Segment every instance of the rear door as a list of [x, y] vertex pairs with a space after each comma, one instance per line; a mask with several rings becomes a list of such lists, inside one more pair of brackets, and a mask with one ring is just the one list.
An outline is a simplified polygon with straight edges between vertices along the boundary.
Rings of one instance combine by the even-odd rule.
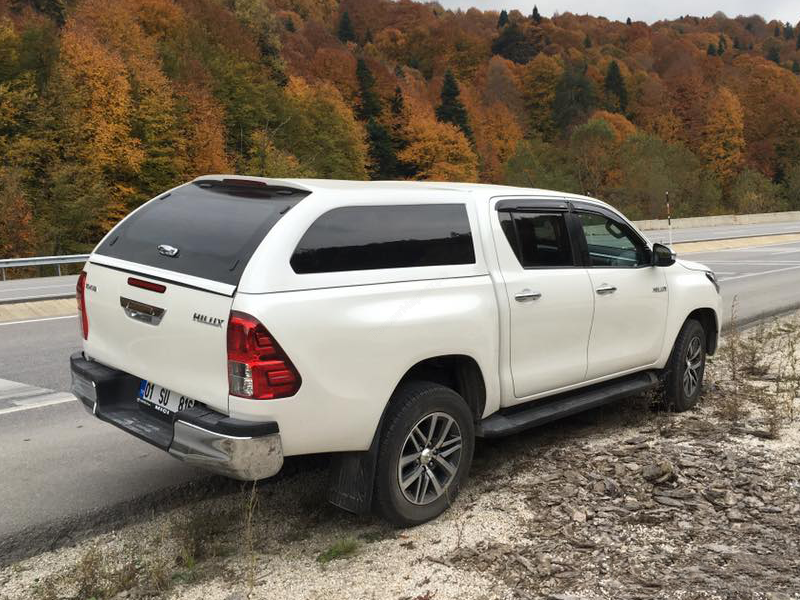
[[555, 200], [503, 200], [497, 203], [493, 226], [493, 232], [508, 302], [510, 358], [515, 398], [520, 401], [530, 396], [581, 383], [585, 378], [587, 366], [587, 346], [592, 321], [593, 295], [588, 274], [578, 261], [579, 251], [568, 232], [567, 218], [569, 206], [566, 202]]
[[85, 296], [89, 326], [88, 336], [84, 343], [85, 353], [93, 359], [207, 404], [217, 410], [228, 411], [228, 396], [226, 331], [232, 300], [241, 275], [255, 249], [281, 217], [307, 193], [238, 180], [201, 180], [178, 188], [146, 204], [123, 221], [98, 246], [86, 266]]
[[663, 345], [668, 305], [668, 292], [664, 270], [651, 265], [650, 251], [645, 241], [626, 223], [612, 212], [589, 204], [581, 205], [576, 204], [576, 211], [573, 215], [584, 235], [581, 240], [595, 299], [594, 317], [588, 351], [588, 379], [602, 377], [651, 365], [659, 356]]

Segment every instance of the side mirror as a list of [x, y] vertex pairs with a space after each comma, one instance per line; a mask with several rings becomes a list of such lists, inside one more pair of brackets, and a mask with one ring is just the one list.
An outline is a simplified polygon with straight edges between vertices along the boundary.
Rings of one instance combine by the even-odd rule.
[[655, 242], [652, 247], [652, 266], [667, 267], [673, 265], [676, 260], [676, 253], [669, 247]]

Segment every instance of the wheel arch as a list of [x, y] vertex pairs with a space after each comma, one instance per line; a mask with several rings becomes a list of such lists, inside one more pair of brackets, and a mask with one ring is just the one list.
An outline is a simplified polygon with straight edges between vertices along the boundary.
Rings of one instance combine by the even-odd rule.
[[718, 344], [719, 330], [718, 316], [715, 310], [711, 308], [705, 307], [703, 308], [698, 308], [689, 313], [684, 321], [684, 325], [690, 319], [697, 320], [703, 327], [706, 338], [706, 353], [711, 356], [716, 352]]
[[[463, 398], [469, 407], [476, 423], [482, 418], [486, 404], [487, 392], [485, 380], [481, 369], [478, 363], [473, 357], [463, 354], [448, 354], [426, 358], [417, 362], [404, 373], [393, 390], [392, 399], [395, 395], [395, 391], [403, 384], [410, 381], [428, 381], [442, 385], [453, 390]], [[391, 402], [391, 398], [387, 404], [387, 409]]]

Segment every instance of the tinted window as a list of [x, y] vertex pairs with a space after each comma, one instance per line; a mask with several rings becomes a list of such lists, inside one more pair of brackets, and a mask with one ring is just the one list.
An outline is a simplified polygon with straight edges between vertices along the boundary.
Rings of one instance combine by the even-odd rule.
[[[236, 285], [248, 261], [258, 245], [277, 221], [308, 193], [295, 190], [239, 183], [235, 180], [213, 181], [204, 180], [182, 186], [161, 198], [150, 202], [128, 218], [97, 250], [99, 254], [176, 272]], [[159, 254], [159, 244], [179, 249], [177, 255], [170, 257]]]
[[303, 274], [312, 273], [443, 265], [470, 264], [475, 262], [474, 248], [465, 206], [457, 204], [433, 204], [429, 205], [363, 206], [334, 209], [318, 218], [302, 238], [291, 259], [291, 265], [295, 272]]
[[633, 267], [649, 263], [648, 249], [629, 227], [623, 224], [599, 214], [585, 213], [580, 213], [579, 216], [587, 242], [590, 266]]
[[499, 212], [502, 228], [520, 263], [524, 267], [564, 267], [573, 265], [573, 258], [564, 214], [558, 213]]

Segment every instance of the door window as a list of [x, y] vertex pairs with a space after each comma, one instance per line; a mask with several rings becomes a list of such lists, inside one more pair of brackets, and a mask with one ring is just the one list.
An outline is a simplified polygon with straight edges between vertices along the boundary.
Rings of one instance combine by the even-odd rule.
[[582, 226], [588, 248], [589, 266], [594, 267], [635, 267], [650, 264], [648, 248], [638, 236], [628, 227], [622, 223], [599, 214], [591, 213], [579, 213], [578, 216]]
[[502, 228], [521, 265], [525, 268], [543, 268], [570, 267], [574, 265], [572, 252], [564, 214], [560, 213], [504, 212], [499, 213]]

